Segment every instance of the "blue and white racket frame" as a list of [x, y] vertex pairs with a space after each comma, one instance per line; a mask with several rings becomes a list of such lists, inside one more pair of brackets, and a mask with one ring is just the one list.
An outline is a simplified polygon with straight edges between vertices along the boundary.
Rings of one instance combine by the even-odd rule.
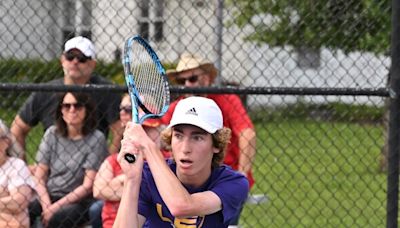
[[[124, 50], [124, 61], [125, 81], [128, 88], [128, 92], [130, 96], [132, 107], [132, 120], [133, 122], [142, 124], [146, 119], [151, 118], [159, 118], [163, 116], [167, 111], [169, 107], [170, 99], [170, 94], [169, 89], [166, 89], [166, 94], [167, 98], [164, 103], [165, 103], [162, 110], [159, 114], [153, 114], [144, 106], [142, 102], [139, 94], [135, 87], [135, 83], [133, 75], [131, 71], [131, 63], [132, 55], [130, 51], [133, 43], [137, 42], [143, 46], [151, 57], [155, 64], [157, 69], [164, 79], [164, 87], [169, 88], [169, 84], [166, 72], [159, 59], [157, 55], [147, 41], [140, 36], [136, 35], [127, 39]], [[143, 110], [145, 114], [139, 118], [138, 106]]]
[[[130, 98], [132, 107], [132, 121], [136, 123], [142, 124], [146, 119], [151, 118], [160, 118], [168, 111], [170, 100], [169, 82], [167, 77], [166, 72], [159, 59], [157, 55], [148, 42], [141, 37], [136, 35], [127, 39], [125, 43], [124, 50], [124, 58], [123, 63], [124, 67], [125, 79], [126, 84]], [[131, 71], [132, 56], [131, 47], [136, 42], [137, 42], [144, 47], [147, 52], [151, 58], [163, 80], [163, 85], [165, 89], [165, 97], [164, 104], [160, 113], [156, 114], [152, 113], [144, 106], [139, 93], [136, 88], [133, 74]], [[136, 155], [127, 153], [124, 157], [130, 163], [134, 163], [136, 160]], [[139, 107], [144, 111], [144, 115], [139, 118]]]

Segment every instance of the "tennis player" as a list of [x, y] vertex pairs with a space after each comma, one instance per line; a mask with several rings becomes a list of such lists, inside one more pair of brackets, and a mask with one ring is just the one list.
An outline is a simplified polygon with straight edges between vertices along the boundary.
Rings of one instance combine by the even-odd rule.
[[[170, 124], [162, 133], [162, 138], [171, 148], [174, 159], [166, 163], [158, 147], [147, 135], [141, 125], [130, 122], [125, 130], [121, 150], [118, 156], [118, 160], [126, 177], [121, 201], [114, 227], [141, 227], [145, 224], [149, 227], [228, 227], [230, 220], [235, 217], [248, 194], [249, 188], [249, 182], [245, 176], [225, 165], [221, 165], [226, 147], [229, 142], [231, 130], [223, 127], [223, 119], [221, 111], [215, 102], [210, 99], [202, 97], [190, 97], [180, 100], [174, 111]], [[137, 161], [131, 165], [124, 158], [125, 153], [132, 153], [137, 154]], [[142, 160], [145, 155], [146, 163]]]

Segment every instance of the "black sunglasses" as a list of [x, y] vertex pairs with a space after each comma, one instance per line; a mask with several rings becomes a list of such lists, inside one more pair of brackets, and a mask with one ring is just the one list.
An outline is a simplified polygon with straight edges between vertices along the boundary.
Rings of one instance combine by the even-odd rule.
[[73, 109], [79, 110], [83, 108], [84, 106], [84, 104], [80, 103], [62, 103], [61, 106], [64, 109], [70, 110], [72, 106], [73, 107], [75, 108]]
[[127, 113], [132, 113], [132, 107], [130, 106], [120, 106], [120, 111], [123, 111]]
[[64, 54], [66, 59], [69, 61], [73, 61], [75, 58], [79, 61], [77, 62], [83, 63], [87, 62], [89, 60], [93, 58], [86, 56], [83, 54], [77, 54], [72, 52], [68, 52]]
[[199, 75], [192, 75], [191, 77], [185, 78], [176, 78], [175, 80], [178, 84], [183, 85], [187, 82], [185, 81], [189, 81], [190, 83], [194, 83], [198, 81], [199, 77]]

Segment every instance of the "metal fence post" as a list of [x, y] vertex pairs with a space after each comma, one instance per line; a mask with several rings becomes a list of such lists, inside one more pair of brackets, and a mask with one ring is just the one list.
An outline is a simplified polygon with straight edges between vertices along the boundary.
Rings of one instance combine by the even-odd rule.
[[399, 162], [400, 128], [400, 96], [399, 98], [400, 90], [400, 24], [398, 23], [400, 20], [400, 5], [399, 1], [393, 0], [392, 3], [392, 17], [391, 52], [390, 87], [392, 94], [390, 98], [389, 136], [388, 166], [387, 197], [387, 228], [397, 227], [398, 211], [399, 175]]

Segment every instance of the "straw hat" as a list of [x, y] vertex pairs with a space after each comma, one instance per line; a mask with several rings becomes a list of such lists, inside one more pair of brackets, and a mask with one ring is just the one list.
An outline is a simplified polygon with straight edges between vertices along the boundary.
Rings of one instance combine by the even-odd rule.
[[169, 78], [173, 80], [179, 73], [189, 70], [200, 68], [209, 74], [211, 78], [211, 82], [213, 82], [217, 76], [217, 72], [218, 72], [213, 63], [210, 62], [204, 59], [200, 56], [196, 54], [187, 53], [183, 53], [181, 56], [177, 66], [175, 70], [167, 70], [167, 74]]

